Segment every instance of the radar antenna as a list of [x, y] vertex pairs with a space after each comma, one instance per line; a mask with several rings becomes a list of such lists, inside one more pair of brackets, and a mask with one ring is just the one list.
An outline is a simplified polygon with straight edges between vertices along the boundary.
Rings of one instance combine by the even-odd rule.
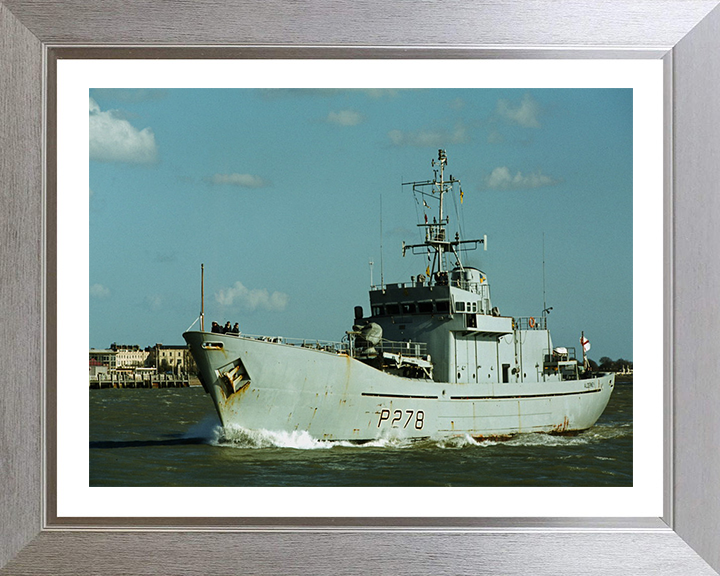
[[467, 240], [461, 240], [457, 232], [453, 241], [448, 239], [446, 229], [449, 223], [449, 217], [444, 214], [444, 195], [452, 191], [454, 183], [460, 184], [460, 180], [455, 178], [451, 175], [447, 180], [444, 173], [447, 162], [447, 155], [445, 150], [439, 149], [437, 160], [433, 159], [432, 164], [434, 175], [432, 180], [402, 183], [403, 186], [412, 186], [413, 192], [422, 196], [424, 206], [429, 208], [428, 200], [438, 202], [438, 214], [430, 223], [426, 215], [424, 223], [417, 224], [420, 228], [425, 228], [425, 241], [421, 244], [408, 245], [403, 242], [402, 248], [404, 257], [408, 249], [414, 254], [428, 254], [433, 251], [431, 279], [437, 279], [447, 275], [445, 256], [451, 254], [455, 256], [458, 267], [463, 268], [459, 252], [476, 249], [479, 244], [483, 244], [486, 250], [486, 235], [483, 239]]

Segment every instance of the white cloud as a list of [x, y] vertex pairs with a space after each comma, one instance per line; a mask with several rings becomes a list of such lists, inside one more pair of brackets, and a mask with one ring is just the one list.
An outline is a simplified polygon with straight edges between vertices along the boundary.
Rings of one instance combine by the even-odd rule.
[[399, 96], [400, 92], [398, 89], [341, 89], [333, 88], [329, 89], [325, 88], [321, 89], [305, 88], [272, 88], [268, 89], [260, 89], [261, 96], [266, 99], [273, 99], [293, 97], [336, 97], [356, 93], [362, 93], [371, 99], [392, 98]]
[[486, 184], [487, 188], [496, 189], [507, 189], [536, 188], [546, 186], [550, 186], [559, 183], [560, 181], [544, 174], [539, 170], [536, 172], [525, 174], [519, 171], [513, 175], [508, 167], [496, 167], [486, 180]]
[[450, 101], [448, 105], [451, 109], [456, 110], [460, 110], [466, 107], [466, 101], [463, 99], [458, 97]]
[[540, 106], [529, 94], [525, 94], [520, 103], [516, 106], [506, 100], [502, 99], [498, 100], [496, 111], [498, 115], [513, 123], [517, 124], [524, 127], [537, 128], [541, 127], [538, 117], [540, 112]]
[[269, 182], [260, 177], [255, 175], [234, 173], [230, 174], [222, 174], [216, 173], [209, 180], [209, 182], [215, 185], [231, 185], [248, 188], [259, 188], [269, 186]]
[[270, 311], [283, 311], [287, 306], [290, 297], [286, 293], [276, 291], [271, 293], [266, 289], [249, 289], [237, 280], [233, 286], [219, 291], [215, 295], [216, 301], [223, 306], [230, 307], [236, 304], [250, 310], [255, 310], [259, 308]]
[[494, 131], [490, 133], [489, 132], [487, 140], [489, 144], [496, 144], [503, 143], [504, 141], [504, 136], [497, 131]]
[[92, 92], [94, 96], [99, 97], [103, 100], [113, 100], [128, 103], [134, 103], [152, 101], [163, 99], [167, 97], [168, 93], [168, 89], [132, 89], [110, 88], [95, 88]]
[[332, 123], [344, 126], [354, 126], [359, 124], [362, 122], [363, 118], [361, 114], [353, 110], [340, 110], [336, 112], [331, 110], [326, 119], [328, 123]]
[[441, 129], [435, 130], [425, 129], [414, 131], [409, 131], [393, 130], [387, 133], [392, 145], [397, 146], [407, 146], [426, 147], [424, 146], [443, 147], [448, 145], [468, 143], [469, 139], [465, 127], [461, 125], [458, 125], [451, 131]]
[[90, 286], [89, 292], [91, 297], [102, 299], [108, 298], [110, 295], [110, 290], [106, 287], [98, 283], [97, 283]]
[[399, 96], [399, 91], [396, 89], [379, 89], [362, 89], [363, 92], [368, 96], [372, 98], [381, 98], [388, 97], [393, 98]]
[[157, 162], [157, 150], [154, 133], [149, 127], [139, 130], [134, 127], [127, 120], [120, 118], [115, 111], [102, 111], [96, 102], [90, 97], [89, 102], [89, 141], [90, 159], [103, 162], [150, 163]]
[[326, 89], [304, 88], [267, 88], [265, 89], [260, 89], [259, 94], [265, 99], [293, 98], [318, 97], [332, 97], [342, 93], [342, 89]]
[[156, 311], [163, 307], [164, 298], [160, 295], [147, 295], [144, 299], [145, 306], [152, 311]]

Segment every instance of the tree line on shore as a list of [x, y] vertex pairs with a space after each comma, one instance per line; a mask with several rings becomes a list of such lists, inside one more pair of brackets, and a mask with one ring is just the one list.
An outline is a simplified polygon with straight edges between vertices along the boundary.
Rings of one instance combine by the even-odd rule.
[[606, 356], [600, 358], [599, 363], [591, 359], [588, 360], [592, 370], [596, 371], [615, 372], [631, 372], [633, 369], [633, 362], [622, 358], [614, 360]]

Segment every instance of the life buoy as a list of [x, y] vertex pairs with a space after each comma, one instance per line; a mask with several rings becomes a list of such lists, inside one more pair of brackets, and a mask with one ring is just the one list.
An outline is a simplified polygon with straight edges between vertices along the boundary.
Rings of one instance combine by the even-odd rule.
[[530, 328], [534, 328], [535, 326], [535, 321], [534, 317], [530, 317], [529, 319], [529, 323], [528, 323]]

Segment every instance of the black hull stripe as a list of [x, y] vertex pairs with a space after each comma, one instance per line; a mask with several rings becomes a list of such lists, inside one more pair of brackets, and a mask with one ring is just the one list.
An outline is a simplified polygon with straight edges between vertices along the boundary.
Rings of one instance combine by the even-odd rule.
[[[566, 396], [581, 395], [602, 392], [601, 388], [574, 392], [568, 392], [549, 394], [521, 395], [509, 396], [450, 396], [450, 400], [501, 400], [520, 399], [543, 398]], [[368, 397], [393, 398], [424, 399], [438, 399], [438, 396], [426, 395], [413, 395], [393, 394], [371, 393], [364, 392], [360, 395]]]
[[504, 396], [451, 396], [450, 400], [488, 400], [511, 399], [545, 398], [552, 397], [566, 396], [581, 395], [602, 392], [601, 388], [583, 391], [548, 394], [528, 395]]
[[369, 393], [361, 393], [362, 396], [378, 397], [389, 398], [399, 398], [422, 399], [438, 399], [438, 396], [424, 395], [413, 395], [391, 394]]

